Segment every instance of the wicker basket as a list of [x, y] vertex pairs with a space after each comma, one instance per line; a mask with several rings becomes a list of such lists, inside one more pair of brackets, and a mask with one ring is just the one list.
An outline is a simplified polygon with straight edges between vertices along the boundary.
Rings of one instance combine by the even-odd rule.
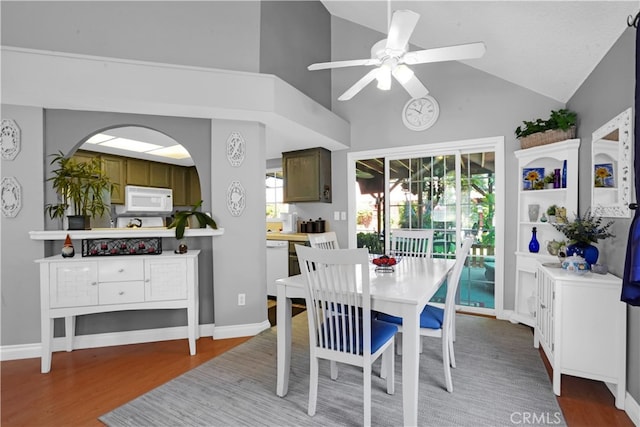
[[558, 129], [550, 130], [533, 134], [520, 138], [519, 138], [522, 149], [530, 148], [532, 147], [549, 144], [573, 138], [575, 137], [575, 127], [571, 127], [566, 131]]

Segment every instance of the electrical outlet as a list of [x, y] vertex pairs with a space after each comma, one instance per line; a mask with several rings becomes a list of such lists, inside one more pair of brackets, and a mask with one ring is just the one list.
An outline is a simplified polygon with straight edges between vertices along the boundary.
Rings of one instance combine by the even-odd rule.
[[341, 220], [345, 221], [346, 219], [347, 221], [347, 216], [346, 211], [342, 211], [341, 214]]
[[339, 221], [340, 219], [340, 212], [338, 211], [334, 211], [334, 219], [335, 221]]
[[239, 294], [238, 295], [238, 305], [240, 306], [244, 306], [246, 302], [245, 300], [246, 294], [242, 293], [241, 293]]

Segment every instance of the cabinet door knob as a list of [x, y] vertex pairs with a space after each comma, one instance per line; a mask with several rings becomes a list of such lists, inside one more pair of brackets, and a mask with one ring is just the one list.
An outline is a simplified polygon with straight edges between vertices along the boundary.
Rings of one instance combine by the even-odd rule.
[[122, 268], [117, 271], [120, 273], [124, 272], [124, 269]]
[[97, 282], [93, 281], [95, 282], [91, 282], [91, 286], [96, 286], [97, 284]]
[[121, 291], [117, 294], [121, 295], [124, 295], [124, 291]]
[[545, 304], [541, 304], [540, 306], [542, 309], [546, 309], [547, 308]]

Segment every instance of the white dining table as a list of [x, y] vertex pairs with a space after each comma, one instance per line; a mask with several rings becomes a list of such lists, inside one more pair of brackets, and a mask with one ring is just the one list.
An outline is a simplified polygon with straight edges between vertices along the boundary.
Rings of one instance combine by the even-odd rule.
[[[445, 280], [455, 261], [446, 259], [403, 257], [392, 272], [377, 272], [372, 264], [370, 272], [371, 309], [403, 318], [402, 361], [403, 426], [417, 426], [420, 339], [419, 330], [420, 314], [425, 306]], [[292, 298], [305, 298], [304, 279], [301, 274], [277, 280], [277, 395], [281, 397], [287, 395], [291, 355], [291, 306]]]

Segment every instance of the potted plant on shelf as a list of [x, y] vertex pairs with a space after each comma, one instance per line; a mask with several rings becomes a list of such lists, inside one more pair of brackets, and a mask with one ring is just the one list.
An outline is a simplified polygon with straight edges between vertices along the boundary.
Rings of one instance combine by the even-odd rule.
[[114, 187], [107, 175], [102, 170], [100, 159], [96, 157], [88, 162], [80, 162], [59, 152], [52, 155], [51, 165], [56, 164], [56, 169], [53, 170], [53, 176], [46, 180], [51, 182], [53, 187], [60, 199], [59, 203], [46, 205], [45, 210], [49, 215], [51, 219], [68, 217], [68, 229], [75, 230], [90, 229], [90, 217], [99, 217], [109, 210], [108, 198]]
[[608, 231], [613, 224], [613, 220], [603, 224], [603, 218], [593, 215], [588, 209], [583, 216], [577, 215], [575, 220], [564, 223], [556, 223], [552, 225], [565, 235], [570, 242], [567, 248], [567, 256], [577, 255], [583, 257], [591, 265], [596, 264], [599, 254], [598, 248], [594, 246], [590, 243], [596, 243], [601, 239], [612, 237], [616, 236]]
[[523, 121], [523, 126], [518, 126], [515, 131], [516, 138], [520, 140], [521, 148], [528, 148], [540, 145], [544, 145], [573, 138], [575, 137], [575, 127], [577, 119], [577, 114], [567, 109], [562, 109], [558, 110], [552, 110], [550, 116], [546, 121], [539, 118], [534, 121]]
[[199, 210], [203, 202], [201, 199], [197, 204], [193, 206], [191, 210], [179, 211], [175, 213], [173, 221], [169, 224], [168, 228], [175, 228], [175, 233], [176, 239], [181, 240], [184, 236], [185, 229], [188, 225], [192, 228], [205, 228], [207, 225], [213, 229], [217, 229], [217, 224], [210, 215]]

